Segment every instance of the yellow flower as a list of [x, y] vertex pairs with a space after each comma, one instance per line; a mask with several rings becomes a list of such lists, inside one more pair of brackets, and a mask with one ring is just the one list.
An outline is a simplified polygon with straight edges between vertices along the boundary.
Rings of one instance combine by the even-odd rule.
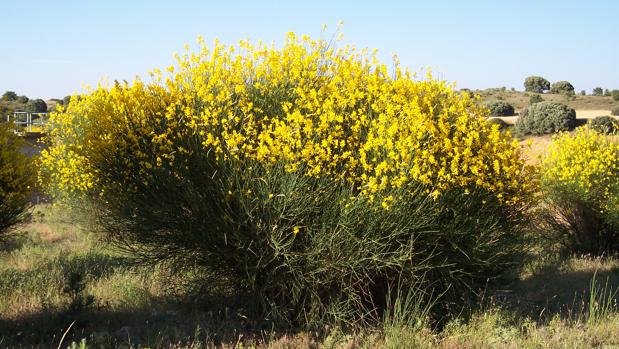
[[[42, 154], [42, 173], [50, 185], [76, 192], [99, 191], [106, 189], [96, 168], [112, 154], [124, 161], [119, 167], [120, 177], [147, 176], [165, 163], [179, 180], [183, 180], [183, 170], [193, 154], [214, 154], [217, 160], [252, 160], [267, 166], [281, 164], [290, 172], [304, 170], [307, 176], [326, 177], [347, 182], [372, 201], [379, 192], [400, 188], [411, 182], [420, 182], [432, 187], [432, 196], [437, 197], [450, 188], [470, 189], [479, 186], [507, 202], [522, 196], [529, 177], [517, 143], [506, 133], [502, 133], [486, 121], [487, 110], [467, 95], [456, 92], [451, 84], [431, 79], [417, 80], [412, 73], [395, 63], [394, 73], [377, 60], [376, 53], [347, 46], [335, 49], [326, 41], [289, 33], [282, 48], [242, 41], [236, 46], [225, 46], [216, 41], [210, 48], [198, 37], [199, 52], [176, 55], [176, 65], [167, 68], [168, 76], [157, 69], [153, 83], [145, 83], [138, 79], [131, 84], [101, 85], [78, 98], [73, 98], [69, 106], [51, 115], [51, 147]], [[193, 137], [200, 141], [189, 146], [186, 140]], [[386, 209], [391, 205], [392, 199], [381, 202]]]

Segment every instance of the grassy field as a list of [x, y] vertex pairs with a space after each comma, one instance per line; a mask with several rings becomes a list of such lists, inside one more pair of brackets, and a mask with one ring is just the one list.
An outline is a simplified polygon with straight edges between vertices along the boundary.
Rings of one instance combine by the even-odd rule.
[[127, 347], [138, 348], [197, 348], [208, 347], [245, 348], [408, 348], [412, 347], [469, 348], [560, 348], [619, 347], [619, 314], [617, 306], [619, 281], [619, 260], [612, 258], [553, 258], [534, 256], [517, 281], [507, 289], [485, 294], [480, 309], [463, 309], [461, 317], [450, 322], [442, 329], [432, 329], [421, 319], [411, 319], [401, 314], [376, 327], [352, 334], [329, 327], [320, 333], [285, 333], [270, 331], [252, 332], [252, 324], [244, 320], [238, 309], [221, 308], [217, 299], [211, 298], [202, 290], [192, 289], [190, 281], [202, 276], [196, 269], [189, 267], [181, 274], [171, 274], [165, 266], [141, 266], [135, 259], [100, 242], [80, 214], [58, 207], [39, 205], [33, 210], [31, 221], [22, 227], [0, 250], [0, 347], [57, 347], [66, 331], [62, 347], [87, 348]]

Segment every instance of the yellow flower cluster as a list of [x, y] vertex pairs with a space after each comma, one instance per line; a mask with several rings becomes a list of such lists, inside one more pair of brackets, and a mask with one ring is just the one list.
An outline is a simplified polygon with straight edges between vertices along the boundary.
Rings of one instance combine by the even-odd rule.
[[615, 136], [607, 136], [587, 127], [580, 127], [573, 134], [567, 133], [560, 134], [555, 137], [541, 163], [541, 179], [543, 184], [550, 185], [559, 185], [585, 197], [591, 197], [597, 201], [611, 203], [619, 193], [619, 144]]
[[[83, 190], [93, 186], [97, 176], [93, 166], [104, 149], [121, 148], [128, 151], [124, 176], [135, 176], [162, 165], [187, 166], [178, 159], [191, 152], [213, 151], [220, 159], [245, 158], [268, 164], [283, 163], [288, 171], [303, 171], [309, 176], [325, 176], [349, 182], [371, 198], [375, 193], [413, 181], [419, 181], [431, 187], [435, 196], [452, 187], [468, 188], [479, 187], [493, 192], [503, 201], [517, 200], [527, 185], [517, 142], [484, 119], [488, 112], [474, 98], [455, 92], [452, 86], [430, 78], [420, 79], [398, 65], [391, 71], [377, 60], [376, 53], [347, 46], [336, 48], [324, 41], [290, 33], [282, 49], [243, 41], [236, 46], [225, 46], [217, 42], [209, 49], [200, 37], [198, 52], [176, 56], [177, 64], [168, 68], [166, 74], [157, 69], [151, 73], [152, 83], [115, 84], [111, 87], [100, 86], [79, 98], [74, 98], [68, 108], [52, 115], [52, 147], [43, 154], [43, 164], [59, 170], [57, 183], [69, 190]], [[79, 180], [73, 184], [65, 180], [73, 171]], [[200, 140], [198, 144], [178, 141], [189, 137]], [[75, 156], [75, 163], [59, 160]], [[392, 197], [383, 203], [387, 208]]]

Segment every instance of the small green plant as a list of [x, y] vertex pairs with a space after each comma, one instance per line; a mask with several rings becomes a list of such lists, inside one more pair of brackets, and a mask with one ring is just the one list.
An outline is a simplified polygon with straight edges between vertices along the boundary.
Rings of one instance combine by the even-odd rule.
[[83, 339], [81, 339], [79, 343], [74, 341], [68, 346], [68, 349], [88, 349], [87, 341], [84, 337]]
[[529, 99], [529, 105], [535, 104], [536, 103], [543, 102], [544, 100], [540, 94], [534, 93], [536, 94], [532, 94]]
[[551, 94], [552, 93], [559, 94], [565, 94], [570, 95], [574, 94], [575, 89], [574, 88], [572, 84], [567, 81], [559, 81], [554, 83], [553, 83], [550, 89]]
[[67, 283], [63, 290], [63, 293], [70, 297], [70, 302], [67, 308], [68, 313], [73, 314], [79, 314], [94, 304], [95, 300], [94, 296], [85, 294], [83, 293], [86, 288], [86, 282], [84, 273], [79, 271], [71, 271], [67, 277]]
[[510, 104], [507, 102], [500, 100], [496, 100], [487, 103], [487, 107], [490, 111], [490, 115], [495, 116], [513, 116], [514, 114], [514, 107]]
[[575, 110], [570, 108], [563, 104], [549, 101], [545, 101], [533, 104], [526, 108], [518, 119], [515, 125], [517, 131], [521, 134], [525, 135], [529, 134], [536, 135], [549, 134], [561, 131], [568, 131], [573, 130], [576, 124], [576, 115]]
[[541, 93], [550, 89], [550, 82], [544, 78], [539, 76], [530, 76], [525, 79], [524, 83], [525, 91], [530, 92]]
[[609, 134], [614, 133], [619, 130], [619, 121], [613, 117], [607, 116], [598, 116], [597, 118], [591, 119], [589, 123], [591, 128], [601, 133], [605, 134]]

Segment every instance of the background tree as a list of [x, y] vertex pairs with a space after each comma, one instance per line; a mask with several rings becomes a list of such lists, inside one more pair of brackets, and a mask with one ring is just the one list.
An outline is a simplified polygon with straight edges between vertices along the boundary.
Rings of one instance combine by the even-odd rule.
[[539, 76], [530, 76], [525, 79], [524, 85], [525, 87], [525, 91], [530, 92], [532, 92], [541, 93], [550, 89], [550, 82], [544, 78]]
[[603, 89], [601, 87], [597, 87], [593, 89], [593, 96], [602, 96], [603, 94]]
[[41, 99], [35, 99], [29, 101], [26, 106], [26, 111], [33, 113], [42, 113], [47, 112], [47, 104]]
[[551, 94], [552, 93], [561, 94], [570, 94], [570, 95], [574, 93], [574, 87], [570, 82], [566, 81], [559, 81], [554, 83], [553, 83], [550, 89]]
[[619, 101], [619, 90], [613, 90], [611, 91], [611, 95], [613, 99], [613, 100], [618, 101]]
[[16, 100], [18, 96], [17, 95], [14, 91], [6, 91], [2, 96], [2, 100], [5, 101], [14, 101]]

